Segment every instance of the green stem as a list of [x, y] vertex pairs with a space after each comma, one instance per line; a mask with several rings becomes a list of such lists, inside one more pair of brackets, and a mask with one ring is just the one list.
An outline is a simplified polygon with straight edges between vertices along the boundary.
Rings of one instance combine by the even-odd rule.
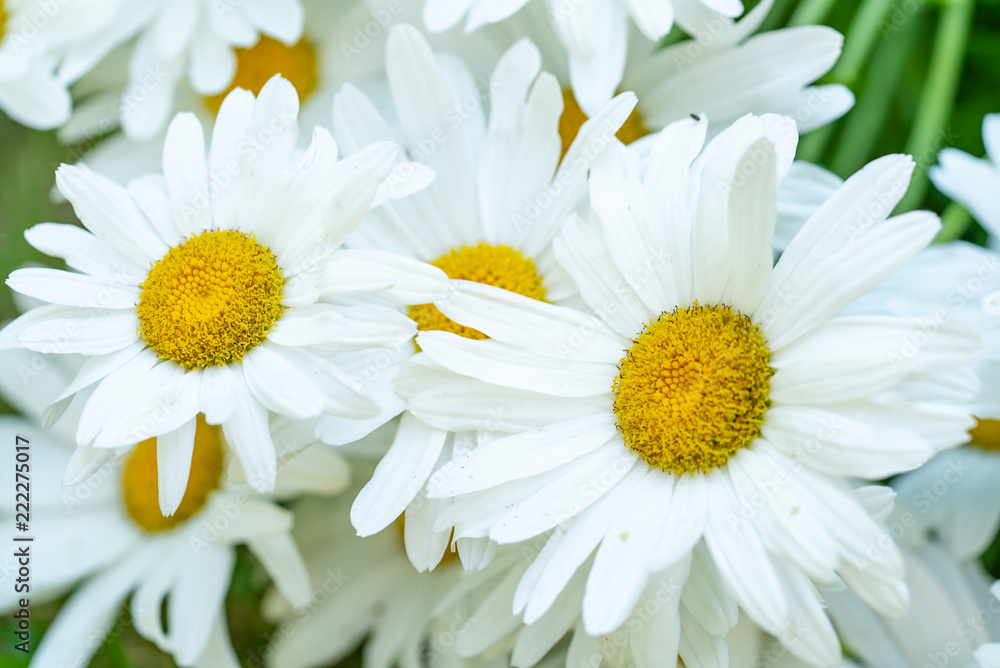
[[890, 104], [910, 52], [916, 41], [918, 20], [911, 20], [902, 26], [901, 32], [877, 49], [864, 87], [852, 112], [845, 121], [844, 129], [837, 144], [835, 152], [829, 164], [832, 171], [845, 178], [856, 171], [868, 161], [873, 147], [884, 125], [890, 108]]
[[[892, 7], [893, 0], [863, 0], [852, 21], [845, 39], [843, 51], [837, 65], [828, 76], [829, 80], [853, 88], [874, 47], [876, 36], [885, 31], [884, 17]], [[827, 145], [834, 135], [834, 129], [832, 124], [817, 130], [804, 138], [797, 153], [799, 159], [817, 162], [821, 160], [826, 151]]]
[[942, 228], [934, 239], [932, 243], [946, 243], [960, 238], [965, 234], [971, 223], [971, 216], [967, 209], [956, 202], [952, 202], [945, 210], [941, 217], [942, 221]]
[[930, 69], [919, 98], [916, 115], [905, 150], [916, 159], [917, 166], [909, 190], [897, 210], [906, 211], [918, 207], [923, 200], [927, 189], [927, 168], [936, 162], [938, 151], [953, 142], [946, 126], [953, 109], [964, 60], [967, 41], [974, 11], [974, 0], [953, 0], [942, 9], [930, 61]]
[[876, 38], [880, 36], [884, 39], [888, 37], [887, 29], [889, 25], [885, 19], [895, 0], [863, 0], [852, 21], [845, 39], [843, 52], [831, 75], [832, 81], [852, 87], [856, 84], [862, 70], [869, 60], [875, 44]]
[[798, 26], [818, 24], [822, 23], [832, 8], [835, 0], [804, 0], [798, 4], [788, 22], [788, 26]]
[[788, 13], [793, 0], [774, 0], [774, 4], [762, 24], [760, 30], [762, 32], [776, 29], [786, 24], [784, 20]]

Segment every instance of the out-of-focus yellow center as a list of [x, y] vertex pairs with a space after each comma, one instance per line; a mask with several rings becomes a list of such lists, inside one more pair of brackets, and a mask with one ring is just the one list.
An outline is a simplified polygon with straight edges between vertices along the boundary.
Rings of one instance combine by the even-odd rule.
[[773, 372], [769, 365], [769, 352], [760, 329], [746, 316], [728, 306], [702, 306], [695, 304], [666, 313], [647, 325], [620, 362], [619, 374], [613, 383], [614, 400], [613, 407], [624, 444], [644, 458], [649, 465], [676, 474], [707, 472], [724, 464], [736, 452], [749, 445], [758, 436], [768, 405], [769, 382]]
[[135, 446], [129, 455], [124, 469], [123, 490], [125, 508], [130, 517], [145, 531], [153, 533], [169, 530], [188, 520], [202, 509], [211, 493], [218, 488], [223, 470], [223, 454], [220, 427], [208, 425], [200, 414], [197, 419], [197, 425], [189, 479], [185, 493], [180, 505], [172, 517], [164, 517], [160, 510], [158, 496], [158, 474], [155, 438], [144, 441]]
[[[453, 279], [462, 279], [495, 286], [544, 302], [546, 295], [542, 280], [532, 260], [510, 246], [480, 243], [475, 246], [465, 246], [455, 249], [431, 262]], [[488, 338], [482, 332], [459, 324], [448, 318], [432, 304], [409, 306], [409, 316], [415, 321], [419, 331], [438, 330], [450, 332], [472, 339], [483, 339]]]
[[[562, 148], [560, 160], [566, 155], [570, 146], [577, 136], [582, 126], [588, 118], [579, 105], [570, 89], [564, 89], [563, 93], [564, 109], [559, 121], [559, 132], [562, 143]], [[649, 134], [650, 130], [645, 125], [637, 107], [631, 113], [615, 136], [626, 145]]]
[[7, 16], [3, 0], [0, 0], [0, 40], [2, 40], [5, 33]]
[[262, 35], [253, 47], [236, 49], [237, 67], [233, 80], [228, 88], [219, 94], [205, 98], [205, 103], [212, 112], [218, 112], [225, 97], [236, 88], [242, 88], [250, 91], [257, 95], [265, 83], [278, 73], [294, 85], [299, 97], [300, 103], [304, 103], [318, 85], [318, 63], [315, 48], [305, 37], [294, 45], [290, 46], [269, 37]]
[[977, 423], [975, 427], [969, 431], [971, 445], [988, 450], [1000, 451], [1000, 420], [992, 419], [977, 419]]
[[140, 301], [137, 307], [140, 337], [163, 359], [171, 360], [189, 370], [239, 361], [247, 351], [264, 340], [282, 313], [282, 291], [284, 279], [274, 254], [266, 247], [256, 242], [253, 235], [231, 230], [210, 230], [193, 236], [171, 250], [152, 267], [141, 287]]

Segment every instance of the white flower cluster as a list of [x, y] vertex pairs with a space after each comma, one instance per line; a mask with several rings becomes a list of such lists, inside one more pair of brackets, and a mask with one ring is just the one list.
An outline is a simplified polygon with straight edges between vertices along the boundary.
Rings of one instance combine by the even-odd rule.
[[[740, 0], [338, 0], [0, 0], [0, 107], [15, 120], [83, 147], [54, 177], [81, 224], [38, 223], [25, 232], [27, 242], [65, 268], [23, 267], [6, 279], [24, 313], [0, 330], [3, 397], [25, 416], [0, 418], [4, 440], [30, 442], [32, 578], [22, 591], [10, 556], [0, 570], [0, 609], [9, 610], [70, 595], [30, 655], [33, 667], [87, 666], [127, 604], [134, 629], [182, 666], [302, 668], [336, 663], [361, 645], [365, 666], [659, 667], [1000, 665], [1000, 608], [978, 559], [1000, 530], [1000, 374], [1000, 256], [965, 242], [932, 245], [942, 222], [927, 210], [895, 214], [916, 165], [906, 154], [877, 158], [845, 181], [795, 157], [799, 136], [844, 115], [854, 96], [839, 84], [814, 85], [840, 56], [840, 33], [818, 25], [758, 32], [773, 3], [763, 0], [746, 13]], [[949, 149], [930, 174], [942, 191], [966, 205], [994, 241], [1000, 237], [1000, 115], [982, 128], [992, 163]], [[276, 629], [260, 647], [233, 649], [225, 608], [240, 545], [248, 548], [271, 579], [259, 611]], [[16, 472], [4, 470], [4, 499], [15, 497]], [[658, 45], [676, 26], [690, 37]]]

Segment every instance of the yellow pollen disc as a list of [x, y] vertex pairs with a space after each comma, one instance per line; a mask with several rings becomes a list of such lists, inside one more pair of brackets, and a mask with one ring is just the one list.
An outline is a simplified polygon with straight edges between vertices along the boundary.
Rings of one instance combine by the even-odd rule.
[[[546, 293], [534, 262], [510, 246], [480, 243], [475, 246], [465, 246], [453, 250], [430, 263], [445, 272], [449, 278], [467, 280], [502, 288], [538, 300], [545, 301]], [[450, 332], [472, 339], [486, 339], [486, 335], [474, 329], [460, 325], [447, 317], [431, 304], [409, 306], [409, 315], [417, 324], [419, 331], [438, 330]]]
[[233, 80], [226, 90], [216, 95], [205, 98], [205, 103], [212, 112], [218, 112], [225, 97], [236, 88], [242, 88], [250, 91], [257, 95], [265, 83], [278, 73], [291, 82], [298, 93], [300, 103], [304, 103], [317, 86], [318, 80], [318, 65], [316, 51], [312, 44], [304, 38], [294, 45], [290, 46], [269, 37], [262, 35], [253, 47], [236, 49], [237, 67]]
[[130, 517], [144, 530], [151, 533], [169, 530], [191, 518], [204, 506], [210, 493], [218, 488], [223, 468], [223, 456], [220, 427], [208, 425], [200, 414], [197, 423], [190, 475], [184, 496], [175, 514], [165, 518], [161, 512], [158, 499], [158, 474], [155, 438], [144, 441], [135, 446], [129, 455], [124, 469], [123, 494], [125, 507]]
[[[570, 89], [565, 89], [563, 93], [564, 109], [559, 121], [559, 132], [562, 142], [562, 147], [560, 159], [564, 158], [581, 127], [589, 119], [579, 105]], [[636, 107], [616, 134], [617, 138], [626, 145], [651, 133], [645, 125]]]
[[676, 474], [707, 472], [724, 464], [736, 452], [749, 445], [758, 436], [768, 405], [769, 382], [773, 372], [769, 365], [769, 351], [758, 326], [748, 317], [727, 306], [702, 306], [695, 304], [666, 313], [647, 325], [620, 362], [618, 377], [613, 381], [614, 407], [619, 430], [627, 447], [641, 455], [649, 465]]
[[212, 230], [190, 237], [183, 243], [173, 248], [153, 266], [141, 287], [140, 301], [137, 307], [140, 337], [163, 359], [172, 360], [188, 370], [239, 361], [247, 351], [264, 340], [282, 313], [282, 290], [284, 279], [274, 254], [266, 247], [257, 243], [252, 235], [230, 230]]
[[976, 446], [982, 449], [1000, 451], [1000, 420], [992, 419], [977, 419], [977, 424], [969, 433], [972, 445]]
[[3, 0], [0, 0], [0, 40], [2, 40], [5, 33], [7, 16]]

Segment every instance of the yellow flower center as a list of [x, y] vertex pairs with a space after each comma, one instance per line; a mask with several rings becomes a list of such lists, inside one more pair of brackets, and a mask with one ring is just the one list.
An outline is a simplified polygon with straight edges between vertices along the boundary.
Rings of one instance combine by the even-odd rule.
[[304, 38], [294, 45], [290, 46], [269, 37], [262, 35], [253, 47], [236, 49], [237, 67], [233, 80], [226, 90], [216, 95], [205, 98], [205, 103], [212, 112], [217, 113], [225, 97], [236, 88], [242, 88], [250, 91], [257, 95], [265, 83], [278, 73], [291, 82], [298, 93], [300, 102], [304, 103], [317, 86], [318, 80], [318, 63], [315, 49], [311, 43]]
[[140, 337], [163, 359], [171, 360], [189, 370], [239, 361], [247, 351], [264, 340], [282, 313], [282, 290], [284, 279], [274, 254], [266, 247], [257, 243], [252, 235], [230, 230], [210, 230], [193, 236], [171, 250], [152, 267], [141, 287], [140, 301], [137, 307]]
[[736, 452], [749, 445], [758, 436], [768, 405], [769, 382], [773, 372], [769, 365], [769, 352], [760, 329], [750, 318], [727, 306], [702, 306], [696, 304], [665, 313], [647, 325], [619, 363], [619, 374], [613, 383], [615, 413], [624, 444], [644, 458], [649, 465], [676, 474], [707, 472], [724, 464]]
[[[571, 90], [566, 88], [563, 92], [564, 109], [559, 121], [559, 132], [562, 142], [562, 150], [560, 160], [565, 156], [583, 124], [589, 119], [580, 107]], [[642, 117], [636, 107], [616, 134], [617, 138], [626, 145], [649, 134], [650, 130], [645, 126]]]
[[[546, 293], [534, 262], [510, 246], [481, 243], [474, 246], [465, 246], [453, 250], [430, 263], [444, 271], [449, 278], [467, 280], [499, 287], [538, 300], [545, 301]], [[438, 330], [450, 332], [472, 339], [483, 339], [488, 338], [482, 332], [459, 324], [448, 318], [431, 304], [409, 306], [409, 316], [416, 322], [419, 331]]]
[[1000, 420], [992, 419], [977, 419], [977, 424], [969, 433], [972, 445], [976, 446], [982, 449], [989, 450], [1000, 451]]
[[155, 438], [144, 441], [135, 446], [129, 455], [124, 469], [123, 494], [125, 507], [130, 517], [145, 531], [154, 533], [171, 529], [191, 518], [202, 509], [211, 493], [218, 488], [223, 468], [223, 455], [220, 428], [208, 425], [200, 414], [197, 423], [189, 480], [181, 504], [172, 516], [164, 517], [160, 510], [158, 496], [158, 474]]
[[7, 14], [5, 9], [3, 0], [0, 0], [0, 40], [2, 40], [5, 33], [6, 26]]

